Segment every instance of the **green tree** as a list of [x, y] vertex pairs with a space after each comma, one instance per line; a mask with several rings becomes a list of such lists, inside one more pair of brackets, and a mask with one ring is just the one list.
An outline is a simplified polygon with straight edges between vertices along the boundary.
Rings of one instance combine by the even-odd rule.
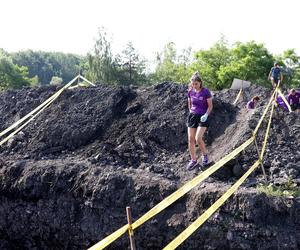
[[211, 88], [216, 89], [222, 89], [224, 84], [219, 77], [219, 72], [220, 68], [225, 66], [229, 64], [231, 59], [231, 52], [227, 42], [223, 36], [221, 39], [213, 45], [210, 49], [206, 50], [201, 50], [195, 53], [195, 61], [191, 67], [192, 71], [200, 71], [201, 75], [205, 82], [205, 85]]
[[274, 57], [270, 54], [263, 44], [257, 44], [253, 41], [245, 43], [238, 42], [234, 48], [230, 52], [231, 56], [230, 58], [230, 62], [225, 65], [221, 65], [217, 73], [220, 84], [219, 88], [227, 88], [231, 85], [233, 78], [237, 78], [254, 82], [258, 84], [267, 86], [271, 84], [269, 82], [267, 79], [270, 69], [272, 66], [274, 61]]
[[30, 78], [37, 76], [39, 80], [41, 85], [49, 84], [53, 76], [57, 76], [62, 78], [64, 83], [68, 82], [78, 74], [81, 62], [83, 59], [83, 57], [77, 55], [71, 54], [66, 54], [58, 52], [49, 52], [26, 50], [28, 51], [22, 51], [10, 54], [12, 58], [14, 63], [20, 66], [24, 66], [28, 68]]
[[87, 57], [89, 69], [86, 76], [94, 82], [114, 83], [116, 77], [116, 68], [114, 62], [113, 55], [111, 49], [111, 42], [108, 38], [107, 32], [101, 27], [98, 31], [98, 36], [95, 43], [92, 53], [89, 53]]
[[191, 61], [191, 48], [185, 49], [179, 54], [177, 52], [175, 44], [176, 43], [170, 42], [165, 45], [165, 46], [162, 52], [157, 53], [156, 61], [156, 65], [155, 72], [151, 76], [151, 81], [154, 82], [170, 81], [177, 82], [186, 82], [191, 74], [191, 70], [189, 68]]
[[278, 58], [282, 63], [283, 67], [284, 81], [283, 81], [287, 87], [295, 87], [299, 88], [300, 86], [300, 58], [296, 53], [294, 49], [291, 49], [284, 51], [283, 54], [278, 57]]
[[28, 72], [26, 67], [20, 67], [14, 64], [13, 63], [11, 58], [7, 56], [7, 54], [2, 52], [4, 51], [2, 49], [0, 52], [0, 90], [2, 90], [12, 88], [20, 88], [23, 86], [29, 86], [31, 82], [29, 78], [28, 77]]
[[50, 85], [58, 85], [62, 84], [63, 81], [62, 78], [55, 76], [53, 76], [50, 82]]
[[33, 87], [37, 87], [41, 85], [40, 84], [38, 76], [37, 75], [32, 78], [31, 79], [31, 83], [29, 84]]
[[141, 85], [141, 84], [145, 83], [146, 79], [145, 68], [146, 70], [145, 60], [141, 58], [139, 54], [133, 46], [131, 42], [130, 42], [125, 46], [127, 47], [123, 50], [121, 55], [117, 55], [116, 59], [118, 67], [118, 78], [120, 83], [125, 85], [132, 84], [137, 84]]
[[170, 42], [165, 45], [165, 46], [162, 52], [158, 53], [157, 54], [156, 58], [157, 62], [157, 65], [155, 70], [155, 74], [153, 75], [153, 79], [157, 81], [175, 81], [175, 77], [176, 59], [176, 52], [175, 43], [171, 42]]

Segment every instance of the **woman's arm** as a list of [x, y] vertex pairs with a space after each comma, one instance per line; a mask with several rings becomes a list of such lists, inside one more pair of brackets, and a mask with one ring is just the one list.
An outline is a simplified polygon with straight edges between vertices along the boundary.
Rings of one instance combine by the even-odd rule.
[[188, 107], [190, 113], [191, 111], [191, 98], [188, 98]]
[[211, 97], [207, 99], [208, 107], [207, 112], [205, 112], [209, 115], [211, 112], [213, 108], [212, 98], [213, 99], [212, 97]]
[[271, 78], [272, 70], [274, 68], [271, 68], [271, 69], [268, 76], [268, 80], [272, 79]]

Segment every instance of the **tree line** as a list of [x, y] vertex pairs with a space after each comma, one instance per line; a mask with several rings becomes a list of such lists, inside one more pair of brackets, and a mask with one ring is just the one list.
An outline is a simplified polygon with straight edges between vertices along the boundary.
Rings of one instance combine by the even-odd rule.
[[193, 72], [200, 71], [207, 87], [217, 90], [229, 88], [234, 78], [246, 80], [264, 86], [271, 86], [267, 78], [268, 74], [275, 61], [281, 66], [284, 76], [284, 84], [288, 87], [300, 87], [300, 58], [293, 49], [288, 49], [280, 55], [273, 55], [261, 44], [252, 41], [244, 43], [238, 42], [231, 46], [227, 42], [223, 37], [207, 50], [194, 51], [190, 48], [178, 51], [174, 42], [170, 42], [165, 45], [162, 51], [156, 53], [156, 58], [153, 69], [149, 70], [149, 63], [144, 57], [140, 55], [131, 42], [127, 43], [122, 53], [114, 54], [111, 48], [111, 42], [103, 29], [99, 29], [93, 49], [85, 56], [55, 52], [34, 51], [30, 50], [13, 53], [9, 53], [0, 48], [0, 90], [11, 88], [19, 88], [23, 86], [35, 86], [51, 84], [63, 84], [68, 82], [79, 73], [96, 83], [127, 85], [149, 85], [160, 82], [168, 81], [182, 83], [186, 83]]

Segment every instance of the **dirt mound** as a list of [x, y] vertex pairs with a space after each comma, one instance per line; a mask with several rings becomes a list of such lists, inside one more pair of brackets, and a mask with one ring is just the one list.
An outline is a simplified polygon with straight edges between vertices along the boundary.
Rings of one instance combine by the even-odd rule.
[[[27, 249], [85, 249], [126, 223], [125, 206], [132, 206], [134, 218], [138, 218], [164, 198], [197, 174], [196, 170], [187, 173], [185, 166], [188, 160], [186, 125], [187, 109], [187, 86], [167, 82], [149, 87], [125, 87], [100, 85], [96, 87], [67, 90], [48, 108], [30, 124], [0, 149], [0, 191], [1, 195], [0, 238], [0, 249], [17, 249], [21, 247]], [[290, 200], [269, 198], [252, 188], [263, 177], [259, 169], [246, 183], [236, 196], [232, 199], [183, 245], [186, 249], [242, 249], [284, 247], [287, 241], [289, 249], [296, 249], [299, 245], [299, 199]], [[140, 249], [160, 249], [186, 227], [224, 192], [226, 188], [245, 172], [258, 157], [255, 147], [251, 146], [190, 193], [136, 231], [137, 244]], [[210, 159], [217, 161], [251, 136], [270, 95], [270, 90], [253, 86], [245, 92], [243, 99], [236, 106], [232, 105], [238, 91], [226, 90], [214, 93], [212, 123], [206, 137]], [[292, 181], [300, 184], [299, 115], [276, 109], [264, 165], [268, 175], [274, 183], [280, 184]], [[54, 86], [34, 89], [0, 92], [0, 131], [28, 113], [57, 90]], [[253, 111], [244, 109], [247, 99], [258, 94], [263, 98], [258, 108]], [[126, 248], [129, 242], [125, 236], [112, 245], [112, 249]], [[266, 123], [265, 121], [257, 137], [258, 146], [262, 144]]]

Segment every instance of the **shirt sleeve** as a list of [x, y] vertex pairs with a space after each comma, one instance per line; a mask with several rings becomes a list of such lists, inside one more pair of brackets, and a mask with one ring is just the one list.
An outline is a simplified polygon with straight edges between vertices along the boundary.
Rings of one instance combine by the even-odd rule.
[[207, 99], [212, 97], [211, 93], [207, 88], [206, 95]]

